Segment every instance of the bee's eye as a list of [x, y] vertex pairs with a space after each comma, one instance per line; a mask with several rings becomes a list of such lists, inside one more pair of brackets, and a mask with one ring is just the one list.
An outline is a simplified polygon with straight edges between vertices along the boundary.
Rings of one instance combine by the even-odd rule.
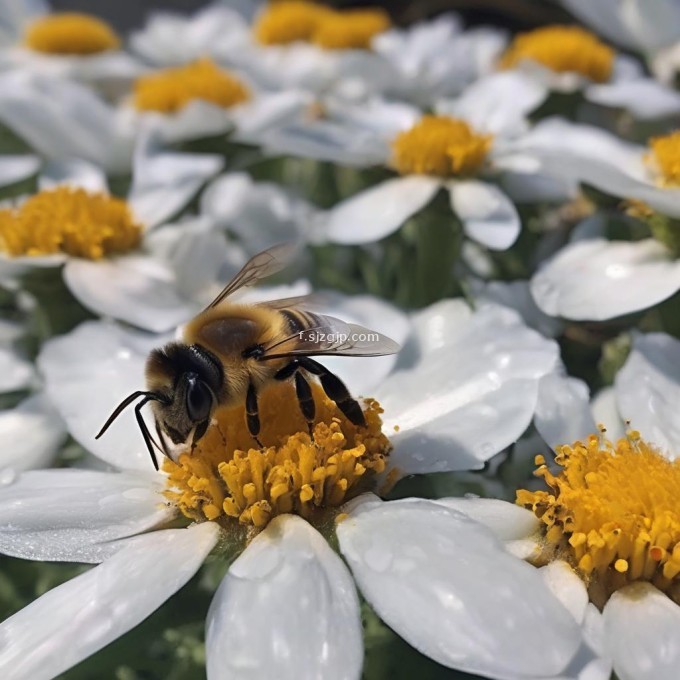
[[187, 413], [193, 422], [200, 422], [205, 420], [209, 417], [213, 400], [212, 395], [208, 387], [201, 380], [191, 380], [188, 385], [186, 400]]

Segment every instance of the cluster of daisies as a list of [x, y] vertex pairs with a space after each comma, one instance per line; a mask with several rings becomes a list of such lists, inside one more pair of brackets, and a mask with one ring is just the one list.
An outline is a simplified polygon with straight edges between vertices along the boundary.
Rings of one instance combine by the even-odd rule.
[[[307, 0], [218, 0], [192, 15], [156, 13], [126, 38], [95, 15], [53, 12], [43, 0], [1, 0], [0, 10], [0, 547], [0, 678], [25, 680], [60, 677], [311, 679], [478, 677], [508, 680], [676, 680], [680, 664], [680, 198], [680, 4], [677, 0], [562, 0], [543, 4], [557, 22], [510, 34], [502, 25], [469, 27], [453, 13], [398, 27], [384, 8], [338, 9]], [[324, 359], [363, 405], [366, 427], [352, 425], [317, 385], [312, 388], [317, 414], [310, 433], [287, 382], [261, 394], [261, 440], [249, 436], [243, 406], [218, 410], [199, 446], [153, 468], [132, 411], [122, 414], [100, 440], [94, 437], [120, 400], [144, 386], [146, 355], [175, 337], [252, 255], [285, 241], [301, 245], [295, 264], [266, 285], [239, 293], [238, 302], [253, 303], [322, 291], [319, 311], [387, 334], [402, 346], [396, 356]]]

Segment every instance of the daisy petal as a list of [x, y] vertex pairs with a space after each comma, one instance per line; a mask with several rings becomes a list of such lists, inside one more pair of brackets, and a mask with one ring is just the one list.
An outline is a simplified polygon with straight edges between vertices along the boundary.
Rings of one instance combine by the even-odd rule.
[[35, 175], [40, 167], [40, 160], [38, 157], [29, 155], [4, 155], [0, 157], [0, 186], [4, 187], [20, 181]]
[[154, 473], [131, 472], [119, 473], [64, 469], [25, 472], [7, 485], [0, 487], [0, 552], [23, 559], [97, 563], [117, 552], [122, 544], [112, 542], [147, 530], [170, 520], [175, 512], [166, 505], [160, 493], [164, 487], [163, 477]]
[[614, 387], [605, 387], [595, 394], [591, 402], [591, 411], [595, 422], [604, 426], [607, 432], [607, 436], [610, 440], [615, 441], [625, 436], [626, 427], [618, 409], [616, 393]]
[[521, 222], [515, 206], [501, 190], [494, 186], [483, 182], [471, 180], [451, 182], [449, 189], [452, 208], [462, 222], [465, 233], [470, 238], [493, 250], [506, 250], [515, 242], [521, 230]]
[[4, 471], [5, 478], [11, 477], [12, 473], [46, 466], [52, 462], [59, 448], [67, 437], [64, 423], [53, 407], [43, 395], [35, 395], [26, 399], [13, 409], [0, 411], [0, 469], [9, 468], [12, 472]]
[[585, 584], [568, 563], [562, 560], [556, 560], [543, 567], [539, 568], [539, 572], [550, 590], [571, 614], [579, 625], [583, 624], [589, 599]]
[[587, 385], [580, 380], [555, 373], [550, 373], [540, 379], [538, 396], [534, 424], [545, 442], [554, 449], [562, 445], [569, 444], [577, 440], [582, 440], [591, 434], [596, 434], [598, 430], [591, 414], [589, 403], [589, 393]]
[[162, 262], [149, 256], [131, 255], [96, 261], [81, 259], [68, 259], [63, 271], [64, 280], [72, 294], [87, 308], [102, 316], [109, 316], [126, 322], [143, 329], [155, 332], [165, 332], [188, 320], [199, 311], [200, 306], [181, 295], [177, 289], [174, 272]]
[[680, 606], [650, 584], [641, 582], [621, 588], [611, 596], [604, 608], [605, 642], [607, 650], [614, 660], [614, 669], [619, 680], [676, 680], [680, 663], [680, 640], [677, 634], [680, 623]]
[[9, 346], [4, 346], [0, 343], [0, 393], [4, 393], [21, 390], [30, 386], [34, 379], [35, 372], [32, 363], [26, 359], [16, 350]]
[[450, 497], [435, 500], [434, 502], [462, 513], [474, 520], [486, 526], [500, 539], [504, 541], [510, 541], [522, 539], [535, 533], [541, 523], [533, 513], [513, 503], [494, 498], [466, 498]]
[[624, 80], [602, 85], [593, 85], [585, 89], [586, 99], [602, 105], [627, 109], [637, 120], [648, 120], [677, 115], [680, 111], [680, 93], [670, 89], [650, 78], [639, 78], [632, 80]]
[[673, 459], [680, 454], [680, 424], [677, 417], [677, 407], [680, 396], [680, 341], [663, 333], [636, 334], [633, 339], [633, 348], [625, 364], [618, 373], [615, 380], [615, 389], [619, 412], [623, 419], [630, 419], [634, 428], [640, 431], [647, 440], [653, 442], [668, 457]]
[[440, 180], [430, 177], [415, 175], [388, 180], [374, 187], [364, 191], [336, 205], [328, 214], [327, 223], [324, 225], [327, 239], [331, 242], [347, 244], [357, 244], [375, 242], [394, 232], [410, 217], [430, 202], [441, 185]]
[[431, 328], [441, 342], [430, 351], [424, 351], [416, 364], [390, 375], [375, 391], [374, 395], [385, 409], [384, 428], [395, 447], [390, 459], [392, 464], [405, 474], [480, 468], [488, 459], [518, 439], [530, 423], [536, 404], [538, 379], [556, 366], [558, 350], [556, 345], [523, 325], [516, 313], [509, 309], [489, 304], [470, 316], [468, 323], [449, 323], [447, 319], [459, 307], [454, 301], [442, 301], [413, 316], [413, 327]]
[[47, 680], [56, 676], [94, 653], [143, 621], [186, 583], [196, 572], [217, 541], [219, 529], [212, 522], [187, 528], [155, 532], [126, 541], [120, 552], [101, 565], [49, 591], [0, 625], [0, 675], [18, 680]]
[[543, 265], [531, 281], [531, 291], [537, 304], [545, 313], [570, 319], [601, 321], [646, 309], [672, 296], [680, 287], [680, 261], [675, 260], [661, 244], [651, 239], [636, 242], [610, 241], [602, 239], [592, 239], [569, 244]]
[[221, 156], [214, 154], [203, 154], [164, 152], [158, 150], [158, 131], [152, 130], [142, 136], [135, 151], [133, 174], [133, 180], [128, 199], [136, 218], [149, 227], [159, 225], [175, 215], [187, 204], [205, 183], [222, 169], [224, 161]]
[[350, 509], [348, 518], [338, 524], [336, 529], [341, 549], [364, 596], [382, 619], [417, 650], [445, 666], [496, 678], [512, 678], [523, 675], [534, 677], [555, 675], [565, 668], [580, 643], [580, 630], [569, 613], [550, 592], [534, 568], [508, 554], [499, 540], [485, 527], [462, 514], [428, 501], [409, 499], [395, 502], [356, 504]]
[[286, 515], [275, 519], [249, 545], [242, 555], [233, 563], [215, 595], [208, 614], [206, 639], [207, 657], [207, 676], [211, 680], [236, 677], [296, 679], [304, 677], [342, 680], [360, 677], [363, 655], [363, 643], [358, 599], [351, 576], [343, 563], [318, 532], [300, 517]]
[[97, 166], [87, 161], [76, 159], [53, 160], [46, 163], [42, 170], [38, 179], [38, 190], [48, 190], [60, 185], [66, 185], [84, 189], [89, 192], [103, 192], [108, 193], [108, 186], [105, 173]]
[[67, 424], [69, 432], [81, 445], [103, 460], [117, 467], [149, 471], [153, 468], [131, 409], [121, 415], [98, 441], [95, 437], [114, 409], [126, 396], [144, 387], [144, 364], [149, 351], [172, 338], [163, 336], [149, 336], [124, 329], [111, 323], [101, 322], [86, 322], [67, 335], [49, 340], [43, 347], [38, 360], [39, 367], [45, 379], [47, 394]]

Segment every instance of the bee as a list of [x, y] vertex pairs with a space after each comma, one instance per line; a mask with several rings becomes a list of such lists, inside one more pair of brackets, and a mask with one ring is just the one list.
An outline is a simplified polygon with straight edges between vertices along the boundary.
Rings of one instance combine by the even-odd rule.
[[[241, 304], [230, 299], [234, 293], [284, 269], [295, 251], [294, 246], [283, 244], [253, 256], [209, 305], [182, 328], [182, 341], [169, 343], [152, 351], [148, 356], [145, 369], [147, 389], [134, 392], [121, 402], [96, 436], [98, 440], [126, 408], [139, 399], [134, 409], [138, 426], [155, 468], [159, 469], [155, 449], [173, 459], [173, 452], [192, 450], [207, 430], [216, 409], [245, 403], [246, 423], [253, 440], [262, 448], [259, 436], [261, 426], [258, 408], [258, 392], [271, 381], [289, 381], [293, 383], [299, 407], [311, 433], [316, 410], [309, 379], [318, 380], [322, 389], [352, 424], [362, 427], [366, 424], [362, 409], [341, 380], [312, 357], [319, 356], [380, 356], [399, 352], [400, 346], [388, 337], [355, 324], [307, 310], [311, 296], [288, 298], [254, 304]], [[142, 414], [142, 407], [151, 402], [159, 444], [152, 436]]]

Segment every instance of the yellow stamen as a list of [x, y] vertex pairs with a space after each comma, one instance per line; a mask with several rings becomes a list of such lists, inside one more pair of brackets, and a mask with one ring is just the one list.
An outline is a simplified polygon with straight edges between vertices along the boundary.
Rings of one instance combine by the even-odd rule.
[[258, 41], [265, 45], [288, 44], [299, 41], [314, 43], [326, 49], [368, 49], [374, 36], [388, 29], [391, 24], [388, 13], [381, 9], [369, 9], [337, 11], [312, 2], [300, 0], [286, 0], [270, 4], [259, 17], [254, 28], [255, 35]]
[[266, 45], [287, 44], [299, 41], [310, 41], [321, 20], [327, 15], [334, 14], [333, 10], [313, 2], [308, 2], [304, 0], [284, 0], [271, 4], [260, 14], [254, 26], [254, 34], [259, 42]]
[[599, 83], [607, 82], [612, 74], [615, 56], [614, 50], [601, 41], [592, 33], [579, 27], [554, 25], [541, 28], [517, 35], [501, 59], [499, 66], [503, 68], [513, 68], [525, 60], [534, 61], [557, 73], [577, 73]]
[[45, 53], [64, 55], [91, 55], [117, 49], [120, 44], [120, 39], [112, 28], [105, 22], [95, 17], [85, 14], [72, 12], [56, 13], [38, 18], [27, 27], [24, 38], [25, 45], [33, 50]]
[[140, 241], [143, 227], [135, 221], [126, 201], [101, 193], [90, 193], [84, 190], [67, 187], [58, 187], [43, 191], [29, 198], [17, 208], [0, 209], [0, 248], [11, 256], [35, 256], [58, 253], [91, 259], [100, 259], [106, 254], [123, 252], [134, 248]]
[[678, 602], [680, 562], [680, 460], [671, 462], [633, 431], [615, 444], [606, 440], [603, 435], [591, 435], [587, 441], [560, 447], [555, 462], [563, 469], [555, 476], [542, 463], [534, 473], [546, 482], [550, 491], [518, 490], [517, 503], [532, 510], [542, 521], [548, 547], [573, 565], [587, 583], [592, 600], [601, 607], [612, 592], [633, 581], [650, 581]]
[[217, 67], [210, 59], [201, 59], [184, 66], [166, 69], [156, 73], [138, 78], [134, 85], [134, 104], [137, 109], [143, 111], [157, 111], [165, 113], [174, 113], [180, 110], [191, 101], [200, 99], [224, 108], [228, 108], [244, 102], [250, 99], [250, 93], [247, 87], [236, 77], [225, 70]]
[[412, 128], [399, 134], [392, 143], [392, 165], [401, 174], [424, 174], [445, 177], [455, 175], [472, 175], [482, 166], [491, 147], [493, 136], [476, 133], [465, 121], [444, 116], [424, 115]]
[[290, 384], [272, 384], [260, 394], [259, 406], [262, 428], [259, 438], [266, 446], [260, 449], [247, 431], [244, 405], [221, 410], [216, 413], [216, 420], [191, 454], [182, 454], [177, 463], [167, 459], [163, 469], [169, 473], [166, 495], [188, 517], [198, 521], [219, 519], [223, 522], [235, 520], [242, 524], [258, 528], [263, 527], [274, 516], [284, 513], [296, 513], [308, 519], [320, 515], [327, 508], [337, 507], [353, 496], [372, 487], [375, 475], [384, 471], [390, 448], [389, 440], [381, 432], [380, 405], [374, 400], [365, 400], [367, 428], [358, 428], [351, 424], [318, 386], [312, 386], [317, 410], [312, 442]]
[[649, 140], [649, 145], [651, 150], [647, 157], [648, 161], [660, 175], [659, 179], [662, 186], [680, 186], [680, 130], [677, 130], [672, 133], [667, 135], [654, 137]]
[[321, 47], [328, 49], [370, 49], [373, 37], [389, 29], [391, 24], [389, 16], [383, 9], [364, 9], [351, 11], [337, 12], [332, 16], [324, 18], [319, 24], [312, 37], [313, 42]]

